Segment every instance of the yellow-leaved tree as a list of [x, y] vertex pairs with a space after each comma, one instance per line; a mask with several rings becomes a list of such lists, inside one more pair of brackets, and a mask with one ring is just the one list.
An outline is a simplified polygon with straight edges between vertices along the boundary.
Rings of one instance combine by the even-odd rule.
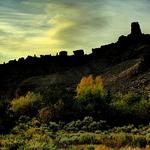
[[100, 76], [96, 76], [95, 79], [92, 75], [88, 75], [90, 76], [84, 77], [82, 78], [76, 89], [77, 94], [76, 99], [77, 105], [79, 109], [80, 113], [82, 113], [83, 117], [85, 115], [94, 116], [98, 115], [101, 116], [99, 117], [104, 116], [105, 110], [107, 110], [108, 104], [107, 99], [107, 92], [105, 92], [103, 81], [102, 77]]
[[93, 94], [99, 92], [103, 95], [104, 95], [105, 91], [104, 93], [104, 88], [103, 81], [101, 76], [97, 76], [96, 75], [95, 80], [92, 75], [88, 75], [90, 76], [84, 77], [82, 78], [76, 89], [77, 93], [77, 97], [79, 97], [81, 94], [89, 92], [89, 93]]

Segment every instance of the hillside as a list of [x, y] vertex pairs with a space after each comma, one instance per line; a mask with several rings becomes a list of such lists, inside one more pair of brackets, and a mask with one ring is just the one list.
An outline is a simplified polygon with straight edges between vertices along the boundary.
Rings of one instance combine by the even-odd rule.
[[99, 75], [103, 76], [105, 85], [107, 89], [120, 92], [137, 91], [135, 92], [141, 93], [145, 92], [149, 85], [149, 75], [148, 67], [149, 69], [150, 43], [150, 35], [146, 34], [143, 34], [138, 23], [136, 22], [131, 24], [131, 33], [126, 36], [120, 36], [117, 42], [97, 48], [92, 49], [92, 53], [88, 55], [84, 55], [84, 51], [80, 50], [74, 51], [74, 55], [68, 57], [66, 51], [62, 51], [58, 56], [45, 55], [44, 57], [42, 54], [40, 58], [28, 56], [26, 59], [20, 58], [18, 61], [14, 60], [0, 66], [1, 79], [0, 80], [0, 97], [11, 97], [18, 96], [25, 93], [30, 90], [41, 91], [45, 90], [45, 88], [50, 88], [56, 85], [60, 85], [64, 86], [68, 89], [74, 90], [74, 88], [83, 76], [86, 76], [90, 74], [94, 76]]
[[[55, 86], [59, 87], [59, 90], [61, 90], [62, 86], [67, 89], [73, 91], [75, 91], [75, 89], [77, 85], [83, 76], [94, 75], [94, 76], [99, 75], [103, 76], [104, 83], [107, 89], [114, 91], [122, 92], [126, 93], [130, 91], [134, 91], [138, 93], [144, 92], [146, 88], [147, 88], [149, 84], [150, 76], [148, 76], [149, 72], [149, 71], [144, 72], [140, 74], [140, 64], [141, 60], [139, 59], [133, 59], [114, 65], [110, 66], [102, 64], [102, 62], [95, 62], [82, 66], [74, 68], [71, 69], [64, 72], [59, 73], [55, 73], [48, 75], [33, 77], [27, 79], [22, 81], [19, 85], [16, 91], [16, 95], [21, 95], [23, 91], [25, 93], [29, 90], [38, 92], [39, 91], [41, 92], [54, 87]], [[143, 84], [142, 86], [140, 85]]]

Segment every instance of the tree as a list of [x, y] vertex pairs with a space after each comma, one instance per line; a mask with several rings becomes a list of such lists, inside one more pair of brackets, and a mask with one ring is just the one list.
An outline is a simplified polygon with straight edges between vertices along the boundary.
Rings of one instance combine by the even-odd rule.
[[107, 103], [107, 98], [106, 100], [107, 94], [105, 90], [104, 91], [103, 81], [101, 76], [98, 76], [94, 78], [91, 75], [87, 77], [83, 77], [78, 85], [76, 89], [77, 93], [76, 99], [81, 111], [83, 115], [98, 116], [104, 117], [104, 114], [107, 109], [105, 108], [108, 106]]

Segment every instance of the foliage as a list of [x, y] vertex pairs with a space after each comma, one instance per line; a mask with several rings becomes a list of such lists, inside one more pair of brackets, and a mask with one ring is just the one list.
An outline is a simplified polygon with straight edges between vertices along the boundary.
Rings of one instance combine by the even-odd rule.
[[66, 124], [63, 129], [67, 131], [79, 131], [81, 130], [86, 131], [93, 132], [97, 130], [104, 130], [106, 127], [106, 121], [101, 120], [99, 121], [94, 121], [92, 117], [87, 116], [81, 121], [82, 120], [73, 121], [69, 123]]
[[91, 74], [90, 76], [86, 77], [83, 77], [78, 85], [76, 90], [77, 92], [77, 97], [79, 97], [87, 93], [87, 92], [91, 92], [89, 93], [93, 94], [98, 91], [99, 93], [103, 95], [104, 93], [104, 88], [102, 78], [101, 76], [97, 76], [94, 80]]
[[47, 123], [53, 119], [55, 117], [56, 113], [56, 109], [53, 107], [45, 107], [40, 110], [38, 115], [41, 122], [43, 123]]
[[[95, 78], [90, 76], [86, 77], [83, 77], [76, 90], [77, 94], [73, 100], [73, 94], [71, 97], [67, 92], [60, 96], [51, 95], [58, 100], [52, 102], [48, 99], [44, 100], [42, 96], [38, 93], [28, 92], [26, 96], [22, 96], [14, 99], [9, 103], [8, 101], [0, 101], [0, 113], [2, 114], [0, 117], [0, 132], [8, 128], [7, 123], [12, 122], [16, 124], [8, 135], [0, 135], [0, 148], [5, 149], [55, 149], [68, 148], [72, 146], [82, 145], [82, 146], [86, 145], [86, 149], [94, 149], [97, 145], [102, 144], [114, 148], [119, 148], [128, 146], [135, 147], [146, 147], [146, 145], [150, 145], [150, 124], [148, 125], [150, 121], [150, 99], [149, 95], [147, 96], [138, 95], [130, 92], [126, 94], [114, 93], [105, 90], [101, 77], [99, 76]], [[14, 114], [17, 120], [11, 121]]]
[[15, 123], [11, 120], [13, 120], [13, 114], [9, 109], [9, 102], [6, 100], [0, 100], [0, 133], [7, 133], [13, 125]]
[[27, 96], [22, 96], [18, 98], [13, 99], [11, 102], [11, 110], [15, 113], [19, 115], [30, 115], [28, 116], [34, 115], [37, 111], [42, 105], [42, 96], [38, 93], [29, 92], [25, 95]]
[[107, 113], [106, 112], [106, 108], [107, 110], [109, 106], [108, 103], [109, 103], [108, 101], [110, 100], [107, 93], [104, 89], [102, 78], [99, 76], [97, 76], [94, 80], [92, 76], [87, 76], [89, 77], [83, 77], [77, 87], [77, 93], [76, 100], [79, 106], [80, 110], [84, 117], [85, 115], [94, 116], [100, 116], [97, 118], [103, 119]]
[[[33, 120], [25, 123], [21, 123], [14, 128], [11, 133], [11, 134], [3, 136], [0, 136], [0, 148], [5, 149], [38, 149], [56, 149], [67, 148], [72, 145], [85, 145], [90, 144], [92, 146], [87, 146], [87, 148], [91, 149], [97, 145], [102, 144], [107, 146], [110, 147], [118, 149], [119, 148], [128, 146], [135, 147], [146, 147], [146, 145], [150, 144], [150, 125], [145, 126], [141, 126], [135, 127], [134, 125], [130, 125], [121, 127], [116, 127], [109, 130], [105, 130], [98, 133], [89, 132], [85, 131], [80, 131], [76, 132], [72, 131], [65, 131], [61, 129], [60, 130], [60, 125], [55, 122], [50, 122], [49, 124], [41, 125], [39, 128], [32, 124], [35, 119]], [[86, 117], [87, 118], [83, 121], [87, 123], [92, 123], [93, 121], [90, 117]], [[132, 132], [136, 130], [137, 128], [137, 132]]]
[[135, 94], [136, 93], [127, 93], [129, 94], [121, 95], [116, 95], [116, 97], [111, 101], [110, 106], [112, 110], [112, 118], [116, 118], [115, 119], [118, 124], [133, 123], [139, 124], [142, 123], [148, 123], [146, 122], [150, 121], [150, 99], [146, 99], [140, 96]]
[[54, 132], [58, 131], [59, 127], [59, 125], [55, 122], [49, 122], [48, 126], [50, 130], [54, 131]]

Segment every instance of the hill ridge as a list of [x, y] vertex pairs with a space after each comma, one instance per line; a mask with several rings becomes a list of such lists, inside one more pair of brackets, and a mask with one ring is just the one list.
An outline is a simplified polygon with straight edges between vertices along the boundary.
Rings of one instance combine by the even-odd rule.
[[[101, 75], [105, 77], [108, 71], [113, 75], [112, 68], [118, 69], [120, 67], [117, 65], [122, 63], [121, 69], [122, 71], [116, 75], [118, 80], [121, 72], [123, 76], [128, 72], [132, 74], [131, 72], [136, 70], [133, 66], [135, 65], [135, 62], [128, 67], [124, 67], [133, 60], [138, 60], [139, 65], [137, 69], [137, 75], [141, 74], [148, 70], [150, 65], [150, 34], [143, 34], [141, 30], [138, 22], [133, 22], [131, 25], [131, 33], [126, 36], [121, 35], [116, 43], [112, 43], [108, 45], [102, 46], [99, 48], [92, 49], [92, 54], [84, 54], [83, 50], [74, 51], [74, 55], [68, 56], [66, 51], [62, 51], [58, 56], [43, 55], [39, 58], [30, 56], [25, 59], [21, 58], [17, 61], [11, 61], [6, 64], [0, 65], [0, 72], [1, 76], [0, 81], [0, 97], [8, 95], [13, 97], [20, 84], [22, 88], [24, 84], [26, 88], [27, 86], [27, 90], [32, 90], [30, 83], [26, 85], [23, 81], [28, 80], [29, 77], [34, 79], [28, 81], [35, 82], [34, 78], [38, 77], [42, 79], [42, 76], [50, 75], [47, 81], [50, 82], [51, 75], [57, 76], [57, 80], [61, 78], [60, 82], [63, 84], [62, 80], [68, 73], [68, 78], [73, 78], [71, 79], [75, 81], [76, 85], [82, 77], [90, 74], [95, 75]], [[108, 87], [117, 89], [116, 85], [110, 83]], [[59, 75], [62, 74], [62, 77]], [[74, 85], [69, 85], [72, 86]], [[24, 92], [19, 92], [22, 93]]]

